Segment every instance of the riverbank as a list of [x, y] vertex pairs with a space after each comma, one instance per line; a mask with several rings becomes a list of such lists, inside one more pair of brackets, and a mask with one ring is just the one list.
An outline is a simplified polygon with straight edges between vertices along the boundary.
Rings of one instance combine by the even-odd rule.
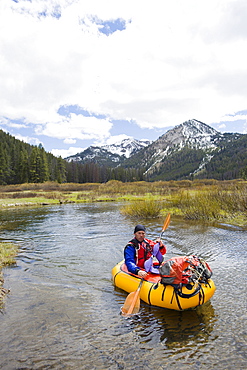
[[2, 300], [3, 298], [9, 291], [2, 286], [4, 281], [1, 269], [5, 266], [10, 265], [15, 263], [15, 258], [17, 254], [18, 250], [18, 247], [12, 243], [10, 243], [0, 242], [0, 309], [2, 306]]
[[94, 183], [76, 184], [78, 183], [67, 183], [61, 184], [50, 182], [39, 184], [27, 184], [0, 186], [0, 208], [19, 207], [41, 206], [61, 204], [95, 202], [103, 202], [112, 201], [126, 203], [127, 209], [122, 212], [128, 216], [134, 216], [133, 209], [140, 208], [141, 203], [145, 209], [151, 204], [158, 205], [159, 210], [158, 214], [150, 208], [150, 214], [146, 213], [146, 217], [151, 217], [162, 216], [169, 212], [173, 215], [180, 216], [188, 220], [195, 220], [205, 222], [221, 222], [243, 227], [247, 227], [247, 181], [241, 180], [218, 181], [214, 180], [178, 181], [138, 182], [124, 183], [119, 181], [112, 180], [104, 184]]

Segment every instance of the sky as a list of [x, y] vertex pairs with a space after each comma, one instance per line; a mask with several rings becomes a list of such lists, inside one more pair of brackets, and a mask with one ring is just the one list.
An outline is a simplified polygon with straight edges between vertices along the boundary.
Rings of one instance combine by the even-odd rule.
[[106, 0], [0, 0], [0, 129], [32, 145], [42, 144], [45, 150], [63, 158], [80, 152], [91, 145], [105, 145], [127, 137], [155, 140], [168, 130], [190, 119], [196, 119], [222, 132], [232, 132], [247, 133], [247, 2], [243, 0]]

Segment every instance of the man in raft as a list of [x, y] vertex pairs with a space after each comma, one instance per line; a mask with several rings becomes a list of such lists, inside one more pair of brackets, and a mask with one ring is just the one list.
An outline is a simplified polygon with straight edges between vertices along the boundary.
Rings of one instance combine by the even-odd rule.
[[143, 278], [147, 275], [147, 271], [152, 271], [153, 267], [152, 261], [154, 255], [160, 263], [163, 261], [163, 256], [166, 252], [166, 248], [160, 240], [161, 239], [157, 239], [156, 242], [145, 238], [146, 230], [144, 226], [139, 224], [135, 226], [134, 233], [134, 238], [125, 246], [124, 253], [125, 263], [127, 267], [128, 271], [139, 276]]

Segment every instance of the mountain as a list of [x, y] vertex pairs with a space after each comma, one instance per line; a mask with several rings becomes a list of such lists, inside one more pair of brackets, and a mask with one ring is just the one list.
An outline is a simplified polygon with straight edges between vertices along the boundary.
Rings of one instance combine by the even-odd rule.
[[68, 162], [75, 162], [83, 164], [90, 163], [96, 163], [102, 166], [113, 167], [115, 167], [122, 164], [125, 158], [120, 156], [119, 154], [116, 154], [109, 151], [101, 147], [95, 146], [91, 146], [89, 147], [83, 151], [75, 155], [70, 156], [64, 159]]
[[[175, 127], [167, 132], [152, 143], [145, 150], [142, 150], [123, 163], [128, 167], [135, 167], [140, 166], [144, 169], [144, 173], [147, 179], [152, 180], [177, 180], [187, 178], [206, 178], [211, 176], [210, 166], [206, 166], [210, 163], [214, 163], [219, 157], [220, 153], [225, 155], [230, 147], [234, 144], [236, 148], [238, 147], [239, 140], [243, 137], [243, 142], [245, 142], [247, 136], [235, 133], [226, 133], [222, 134], [209, 126], [199, 121], [193, 119], [185, 122]], [[235, 156], [235, 160], [242, 165], [247, 164], [244, 160], [241, 164], [242, 159], [237, 160]], [[217, 167], [214, 173], [214, 179], [217, 172]], [[243, 154], [247, 157], [245, 150], [243, 150]]]
[[79, 153], [75, 155], [65, 158], [67, 162], [73, 162], [71, 161], [82, 163], [94, 162], [100, 165], [104, 165], [110, 167], [115, 167], [120, 165], [124, 163], [125, 159], [132, 156], [142, 149], [149, 145], [152, 141], [144, 140], [138, 140], [130, 138], [127, 138], [123, 140], [110, 145], [98, 146], [91, 146]]
[[243, 170], [247, 172], [247, 135], [236, 133], [221, 133], [206, 124], [195, 119], [191, 119], [173, 128], [165, 133], [156, 140], [152, 142], [127, 139], [121, 142], [100, 147], [89, 147], [82, 152], [73, 156], [66, 158], [67, 162], [73, 161], [84, 164], [90, 162], [112, 168], [117, 168], [122, 167], [126, 169], [134, 169], [139, 171], [146, 180], [151, 181], [164, 180], [162, 181], [202, 178], [212, 178], [221, 180], [239, 178]]
[[146, 168], [146, 172], [152, 173], [158, 170], [162, 165], [165, 159], [170, 157], [175, 153], [180, 152], [184, 147], [196, 150], [211, 150], [217, 148], [216, 141], [220, 139], [223, 134], [221, 134], [209, 126], [196, 120], [189, 120], [175, 127], [167, 132], [151, 144], [145, 151], [146, 152], [139, 153], [138, 162], [142, 166]]
[[142, 140], [138, 140], [131, 138], [126, 138], [111, 145], [107, 145], [100, 147], [114, 154], [117, 154], [124, 157], [128, 158], [147, 146], [151, 144], [151, 141], [143, 139]]

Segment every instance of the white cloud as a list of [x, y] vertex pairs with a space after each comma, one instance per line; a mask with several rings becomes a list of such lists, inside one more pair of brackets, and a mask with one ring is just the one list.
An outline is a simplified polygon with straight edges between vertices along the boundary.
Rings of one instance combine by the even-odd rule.
[[247, 122], [245, 122], [243, 129], [243, 134], [247, 134]]
[[77, 147], [71, 147], [68, 149], [53, 149], [51, 152], [53, 155], [58, 157], [61, 156], [62, 158], [66, 158], [70, 156], [74, 155], [81, 152], [85, 150], [85, 148]]
[[[21, 0], [17, 3], [7, 0], [1, 0], [0, 9], [0, 116], [13, 120], [21, 119], [26, 124], [37, 124], [36, 133], [64, 140], [91, 139], [99, 141], [105, 140], [110, 137], [111, 120], [133, 120], [142, 128], [160, 128], [175, 125], [193, 117], [207, 123], [223, 121], [223, 116], [246, 109], [246, 98], [247, 92], [246, 77], [247, 53], [246, 55], [247, 30], [246, 21], [247, 5], [240, 0], [224, 0], [190, 1], [179, 0], [168, 2], [161, 0], [107, 0], [103, 2], [99, 0], [59, 0], [27, 1]], [[100, 33], [99, 27], [93, 20], [97, 18], [104, 21], [119, 18], [126, 20], [126, 30], [118, 31], [109, 36]], [[76, 115], [65, 118], [56, 113], [62, 105], [77, 105], [93, 114], [109, 117], [106, 119]]]
[[65, 138], [63, 142], [66, 144], [75, 144], [76, 143], [76, 139], [74, 139], [66, 138], [66, 140]]
[[28, 127], [28, 125], [24, 123], [16, 122], [12, 122], [5, 118], [6, 117], [1, 117], [3, 118], [0, 118], [0, 124], [9, 128], [14, 128], [19, 129]]
[[49, 122], [43, 125], [36, 125], [36, 133], [40, 135], [47, 135], [47, 136], [61, 139], [75, 142], [76, 139], [84, 140], [87, 139], [93, 139], [102, 140], [108, 138], [110, 135], [109, 131], [113, 125], [106, 119], [98, 119], [95, 117], [86, 117], [80, 114], [77, 115], [72, 113], [69, 117], [64, 117], [57, 115], [57, 121], [53, 122]]
[[223, 121], [233, 122], [241, 120], [247, 120], [247, 114], [234, 114], [230, 115], [226, 115], [222, 117], [222, 121], [225, 120]]
[[24, 136], [20, 134], [16, 134], [15, 137], [15, 138], [31, 145], [33, 145], [37, 146], [41, 144], [43, 147], [43, 144], [38, 138], [34, 137]]

